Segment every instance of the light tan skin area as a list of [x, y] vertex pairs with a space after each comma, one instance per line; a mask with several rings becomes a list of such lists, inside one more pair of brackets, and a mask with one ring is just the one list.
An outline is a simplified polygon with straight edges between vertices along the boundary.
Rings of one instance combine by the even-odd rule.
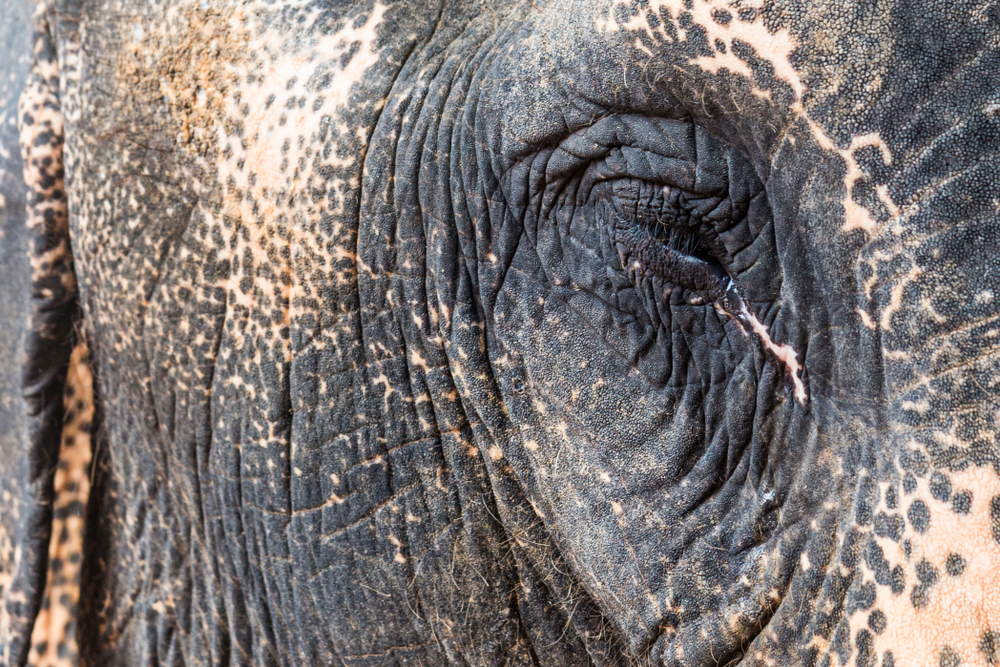
[[[993, 536], [990, 501], [1000, 494], [1000, 479], [994, 471], [984, 468], [971, 468], [949, 475], [953, 489], [971, 492], [971, 508], [968, 514], [956, 514], [949, 503], [934, 498], [927, 482], [920, 480], [915, 493], [904, 496], [900, 488], [897, 493], [904, 499], [904, 509], [919, 499], [929, 507], [929, 527], [923, 535], [907, 525], [903, 536], [913, 544], [910, 558], [906, 557], [899, 544], [889, 539], [876, 538], [885, 551], [890, 566], [902, 565], [909, 584], [902, 595], [893, 595], [888, 586], [876, 586], [877, 593], [874, 608], [882, 611], [889, 620], [885, 632], [875, 635], [874, 645], [878, 656], [891, 649], [897, 667], [919, 667], [939, 664], [943, 647], [949, 647], [958, 655], [964, 665], [988, 665], [980, 643], [984, 633], [1000, 628], [1000, 589], [997, 585], [997, 577], [1000, 572], [1000, 546]], [[929, 587], [926, 605], [918, 608], [912, 603], [913, 591], [921, 583], [915, 566], [923, 561], [930, 563], [937, 572], [936, 582]], [[851, 618], [852, 629], [860, 629], [868, 624], [868, 614], [860, 613]], [[864, 580], [874, 582], [874, 575], [865, 567]], [[954, 575], [948, 572], [949, 556], [954, 563]], [[965, 563], [959, 567], [956, 555]]]
[[78, 648], [75, 630], [77, 609], [80, 593], [80, 570], [82, 561], [86, 505], [89, 497], [92, 453], [91, 428], [94, 416], [93, 383], [88, 346], [84, 341], [75, 347], [71, 356], [64, 394], [65, 421], [54, 483], [55, 497], [53, 508], [55, 512], [49, 550], [49, 566], [42, 608], [36, 620], [31, 639], [30, 665], [41, 667], [71, 667], [78, 664]]
[[[175, 5], [160, 25], [135, 24], [127, 51], [134, 55], [118, 65], [123, 84], [156, 85], [177, 109], [183, 135], [179, 138], [198, 153], [207, 172], [216, 172], [218, 181], [226, 185], [222, 195], [227, 220], [207, 206], [200, 210], [222, 232], [225, 247], [236, 246], [225, 255], [233, 260], [233, 274], [216, 285], [197, 285], [198, 290], [221, 286], [230, 296], [227, 319], [244, 319], [236, 311], [283, 308], [286, 314], [267, 331], [258, 330], [252, 317], [235, 333], [234, 349], [242, 349], [244, 336], [259, 337], [282, 349], [286, 362], [292, 358], [287, 339], [282, 340], [280, 330], [290, 325], [292, 296], [302, 293], [302, 271], [294, 271], [292, 265], [274, 266], [267, 251], [292, 252], [292, 264], [303, 260], [314, 266], [340, 262], [347, 271], [343, 279], [354, 278], [350, 238], [341, 238], [340, 248], [331, 249], [313, 234], [294, 225], [289, 239], [278, 226], [304, 217], [311, 221], [326, 213], [343, 214], [343, 197], [353, 196], [360, 184], [359, 165], [334, 153], [324, 160], [315, 160], [322, 124], [348, 103], [348, 94], [378, 57], [373, 47], [386, 7], [378, 2], [361, 26], [348, 25], [319, 44], [291, 50], [271, 33], [258, 34], [259, 22], [254, 5], [205, 11], [192, 2]], [[312, 171], [326, 166], [340, 168], [355, 176], [325, 184], [342, 193], [340, 206], [330, 211], [311, 205], [306, 194], [318, 179]], [[328, 72], [334, 77], [334, 83], [318, 93], [310, 93], [313, 78]], [[227, 382], [257, 395], [248, 378], [233, 376]], [[233, 137], [227, 128], [235, 121], [243, 123], [243, 134]], [[263, 62], [246, 62], [243, 53], [259, 53]], [[350, 52], [351, 56], [343, 68], [329, 67]], [[335, 130], [347, 137], [354, 129], [340, 124]], [[261, 275], [264, 266], [274, 269], [277, 275]], [[254, 259], [250, 264], [239, 261], [248, 254]], [[291, 98], [301, 100], [290, 109], [287, 103]], [[176, 289], [195, 287], [177, 284]], [[307, 174], [299, 171], [307, 163]]]
[[[205, 173], [222, 185], [221, 191], [208, 193], [196, 213], [221, 235], [222, 260], [231, 262], [232, 272], [225, 278], [194, 284], [178, 281], [160, 288], [149, 305], [144, 325], [153, 330], [161, 326], [159, 307], [177, 301], [179, 292], [192, 289], [217, 306], [210, 295], [217, 287], [226, 291], [226, 334], [221, 349], [223, 356], [239, 355], [248, 339], [277, 352], [286, 364], [293, 358], [287, 333], [293, 317], [293, 297], [303, 295], [310, 269], [330, 270], [333, 280], [348, 284], [355, 280], [357, 270], [351, 235], [336, 224], [331, 239], [317, 232], [314, 222], [325, 215], [343, 216], [344, 198], [355, 198], [360, 182], [360, 166], [354, 157], [316, 154], [331, 130], [350, 140], [361, 139], [350, 126], [327, 124], [349, 102], [348, 94], [377, 58], [373, 45], [386, 7], [378, 3], [358, 27], [348, 18], [346, 27], [317, 44], [292, 47], [270, 32], [260, 35], [258, 11], [252, 3], [238, 8], [202, 9], [196, 1], [177, 4], [158, 22], [145, 21], [121, 28], [133, 40], [125, 50], [131, 55], [116, 65], [122, 86], [154, 91], [169, 100], [182, 131], [178, 139]], [[287, 378], [275, 378], [277, 386], [256, 382], [252, 376], [236, 373], [221, 380], [251, 401], [266, 400], [272, 392], [280, 392]], [[85, 235], [105, 192], [80, 193], [83, 211], [76, 222]], [[308, 193], [318, 186], [339, 193], [339, 204], [333, 207], [312, 202]], [[111, 325], [110, 312], [97, 308], [93, 313], [96, 326]], [[345, 176], [323, 182], [316, 170], [333, 167]], [[198, 253], [184, 247], [177, 259], [181, 263], [199, 261]], [[325, 75], [334, 81], [322, 91], [314, 92], [314, 78]], [[122, 283], [114, 287], [128, 299], [135, 286]], [[200, 378], [178, 377], [182, 389]], [[121, 282], [119, 276], [97, 276], [100, 281]], [[183, 320], [175, 324], [185, 331], [196, 324]], [[243, 131], [235, 136], [230, 129], [238, 121]], [[202, 188], [197, 176], [189, 183], [196, 191]], [[166, 372], [184, 373], [180, 362]], [[248, 317], [248, 313], [269, 313], [266, 318]], [[217, 238], [205, 237], [203, 243], [215, 246]], [[260, 57], [250, 62], [243, 56], [250, 52]], [[246, 360], [250, 370], [260, 358]], [[216, 206], [216, 196], [222, 200], [222, 212]], [[259, 445], [277, 444], [266, 438]]]

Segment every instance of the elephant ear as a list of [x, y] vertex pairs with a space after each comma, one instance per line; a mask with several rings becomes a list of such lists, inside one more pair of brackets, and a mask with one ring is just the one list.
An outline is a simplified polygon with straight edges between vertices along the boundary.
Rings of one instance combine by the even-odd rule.
[[[76, 656], [75, 621], [91, 455], [90, 435], [94, 406], [88, 347], [77, 331], [79, 309], [70, 238], [63, 160], [63, 123], [59, 97], [59, 69], [53, 34], [44, 5], [39, 5], [34, 17], [31, 69], [16, 109], [23, 180], [16, 186], [9, 167], [18, 157], [3, 144], [0, 199], [3, 226], [0, 230], [0, 305], [4, 306], [0, 326], [0, 343], [5, 363], [0, 366], [0, 389], [3, 393], [0, 441], [0, 589], [0, 662], [7, 665], [74, 665]], [[28, 7], [13, 2], [3, 11], [22, 14], [5, 24], [24, 28]], [[10, 57], [5, 63], [13, 68], [23, 59]], [[13, 399], [20, 392], [24, 402]]]

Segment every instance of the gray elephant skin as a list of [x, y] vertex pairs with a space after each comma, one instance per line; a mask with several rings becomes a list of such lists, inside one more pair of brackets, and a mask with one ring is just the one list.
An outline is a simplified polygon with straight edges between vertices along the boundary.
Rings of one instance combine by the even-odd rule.
[[683, 666], [964, 667], [1000, 662], [1000, 177], [1000, 6], [964, 0], [219, 0], [1, 0], [0, 21], [0, 663], [10, 665]]

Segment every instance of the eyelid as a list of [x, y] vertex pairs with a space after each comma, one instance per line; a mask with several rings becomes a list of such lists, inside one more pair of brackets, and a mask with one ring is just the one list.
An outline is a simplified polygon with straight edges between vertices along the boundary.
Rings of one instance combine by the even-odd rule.
[[693, 163], [667, 158], [634, 149], [617, 148], [604, 159], [594, 161], [587, 165], [580, 181], [577, 202], [582, 204], [589, 199], [594, 187], [601, 182], [625, 180], [632, 180], [676, 188], [687, 191], [692, 189], [697, 168]]
[[699, 131], [691, 121], [663, 118], [656, 118], [627, 114], [620, 114], [599, 119], [592, 125], [571, 134], [560, 140], [553, 151], [546, 169], [546, 180], [557, 180], [577, 171], [578, 165], [604, 158], [614, 149], [625, 146], [681, 162], [695, 163], [699, 152]]
[[[666, 243], [649, 241], [640, 237], [637, 226], [630, 226], [624, 218], [616, 217], [624, 226], [611, 225], [609, 234], [612, 245], [623, 259], [627, 250], [629, 261], [677, 286], [689, 289], [710, 301], [714, 301], [724, 294], [732, 280], [722, 265], [718, 262], [710, 263], [696, 257], [673, 250]], [[632, 266], [622, 266], [623, 270], [629, 270]]]
[[675, 223], [689, 224], [697, 228], [702, 236], [714, 237], [726, 231], [733, 223], [732, 208], [726, 195], [700, 195], [679, 187], [648, 182], [641, 179], [618, 179], [608, 185], [611, 200], [622, 213], [646, 223], [659, 222], [663, 219]]

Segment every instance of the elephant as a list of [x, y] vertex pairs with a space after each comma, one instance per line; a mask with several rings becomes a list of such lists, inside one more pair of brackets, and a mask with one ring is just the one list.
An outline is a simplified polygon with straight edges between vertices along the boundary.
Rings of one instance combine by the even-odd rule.
[[949, 667], [996, 664], [1000, 658], [1000, 262], [1000, 6], [976, 0], [133, 0], [2, 0], [0, 67], [0, 663], [9, 665], [682, 666]]

